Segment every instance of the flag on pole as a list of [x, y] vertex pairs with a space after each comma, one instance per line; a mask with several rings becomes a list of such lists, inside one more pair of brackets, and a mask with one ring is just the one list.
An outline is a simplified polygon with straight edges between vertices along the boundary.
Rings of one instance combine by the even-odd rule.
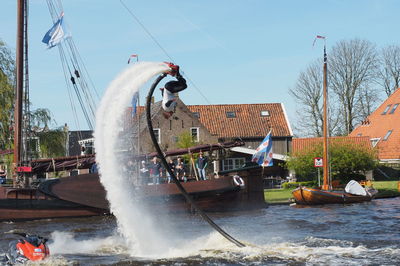
[[136, 58], [137, 62], [138, 60], [138, 55], [137, 54], [134, 54], [130, 55], [130, 56], [128, 60], [128, 64], [130, 64], [131, 58]]
[[321, 39], [325, 40], [327, 38], [325, 36], [317, 35], [314, 40], [313, 42], [313, 46], [314, 46], [317, 39]]
[[65, 27], [63, 20], [64, 13], [61, 13], [60, 17], [50, 30], [48, 30], [42, 40], [43, 43], [47, 44], [47, 45], [49, 49], [57, 45], [63, 40], [70, 36]]
[[139, 97], [139, 92], [135, 92], [135, 93], [132, 98], [132, 117], [134, 117], [136, 115], [137, 111], [137, 105]]
[[269, 166], [273, 166], [273, 159], [272, 142], [271, 131], [270, 131], [256, 150], [252, 157], [252, 162], [257, 162], [260, 166], [264, 167]]

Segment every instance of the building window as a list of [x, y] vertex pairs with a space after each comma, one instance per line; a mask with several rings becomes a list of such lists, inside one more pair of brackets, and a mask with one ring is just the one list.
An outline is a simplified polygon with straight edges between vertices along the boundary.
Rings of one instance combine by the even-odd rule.
[[191, 132], [192, 140], [196, 142], [199, 142], [199, 128], [197, 127], [193, 128], [190, 128]]
[[400, 103], [396, 103], [393, 107], [389, 113], [389, 114], [393, 114], [397, 108], [399, 104]]
[[370, 139], [370, 140], [372, 147], [375, 147], [378, 143], [380, 139], [381, 138], [374, 138]]
[[271, 115], [269, 113], [269, 111], [265, 110], [264, 110], [262, 111], [261, 112], [261, 116], [264, 117]]
[[223, 160], [223, 167], [222, 165], [223, 171], [236, 169], [239, 168], [244, 165], [245, 161], [245, 158], [230, 158]]
[[357, 137], [361, 137], [362, 135], [362, 133], [358, 133], [357, 136]]
[[197, 118], [200, 118], [200, 113], [198, 112], [193, 112], [193, 116]]
[[153, 129], [153, 131], [155, 135], [155, 137], [157, 141], [157, 143], [161, 144], [161, 138], [160, 129], [158, 128], [159, 129], [155, 128], [157, 129]]
[[386, 141], [388, 139], [392, 132], [392, 130], [388, 130], [388, 131], [385, 136], [384, 135], [383, 141]]
[[236, 113], [232, 111], [228, 112], [226, 112], [226, 117], [229, 118], [235, 118], [236, 117]]
[[387, 106], [383, 112], [382, 115], [385, 115], [387, 113], [391, 106], [391, 104], [387, 105]]

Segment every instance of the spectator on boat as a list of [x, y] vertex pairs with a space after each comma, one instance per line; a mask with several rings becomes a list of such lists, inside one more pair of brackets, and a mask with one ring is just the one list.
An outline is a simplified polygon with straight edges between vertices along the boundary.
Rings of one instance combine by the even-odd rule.
[[81, 155], [85, 155], [86, 148], [83, 146], [81, 146]]
[[162, 170], [161, 165], [158, 161], [157, 157], [153, 157], [153, 158], [149, 166], [150, 179], [153, 181], [153, 184], [160, 184], [160, 180], [162, 176]]
[[98, 173], [98, 169], [96, 161], [91, 167], [89, 171], [89, 173]]
[[4, 168], [0, 165], [0, 184], [5, 184], [6, 182], [6, 172]]
[[165, 84], [165, 88], [161, 88], [161, 92], [163, 97], [162, 103], [162, 107], [164, 110], [163, 116], [167, 119], [175, 112], [176, 105], [177, 105], [175, 92], [176, 93], [177, 93], [187, 88], [186, 80], [183, 78], [179, 72], [179, 68], [178, 67], [175, 77], [178, 79], [175, 81], [170, 81]]
[[200, 150], [199, 157], [196, 161], [196, 167], [198, 171], [200, 180], [206, 180], [206, 168], [208, 164], [208, 160], [207, 157], [205, 157], [204, 158], [202, 150], [201, 152]]
[[[168, 166], [175, 175], [175, 164], [172, 158], [170, 158], [168, 164]], [[166, 169], [167, 182], [170, 183], [171, 183], [171, 179], [172, 179], [168, 171], [168, 169]]]
[[145, 161], [141, 161], [140, 172], [140, 178], [141, 176], [142, 184], [148, 183], [147, 182], [147, 181], [149, 177], [149, 170], [147, 166]]
[[176, 167], [175, 165], [175, 169], [177, 174], [178, 181], [179, 180], [186, 182], [187, 180], [186, 175], [184, 161], [183, 163], [182, 158], [178, 157]]

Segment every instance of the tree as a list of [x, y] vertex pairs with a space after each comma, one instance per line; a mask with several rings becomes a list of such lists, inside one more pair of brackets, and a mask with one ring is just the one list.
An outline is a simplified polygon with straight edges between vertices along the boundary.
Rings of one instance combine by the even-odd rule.
[[396, 45], [392, 45], [382, 49], [381, 54], [382, 67], [379, 72], [379, 82], [384, 89], [387, 96], [390, 96], [396, 89], [400, 87], [400, 46]]
[[[289, 92], [295, 99], [301, 108], [296, 112], [299, 118], [296, 128], [301, 132], [301, 135], [319, 137], [323, 135], [323, 87], [323, 61], [320, 59], [311, 63], [306, 70], [301, 72], [294, 88], [289, 90]], [[329, 105], [329, 115], [328, 117], [330, 133], [336, 132], [337, 130], [339, 118], [338, 113], [334, 107], [335, 100], [330, 98]]]
[[14, 89], [15, 76], [14, 72], [15, 72], [14, 56], [11, 51], [4, 42], [0, 40], [0, 107], [0, 150], [8, 149], [12, 148], [12, 135], [13, 109]]
[[65, 132], [63, 127], [55, 129], [52, 130], [39, 132], [38, 134], [40, 146], [40, 157], [43, 158], [48, 158], [65, 156], [67, 135], [68, 133], [69, 132]]
[[[377, 165], [375, 150], [370, 150], [364, 147], [342, 142], [338, 142], [329, 144], [329, 157], [332, 180], [340, 180], [343, 184], [347, 183], [350, 179], [364, 179], [366, 178], [362, 175], [367, 171], [375, 169]], [[298, 154], [292, 154], [287, 162], [287, 166], [290, 170], [294, 170], [299, 181], [317, 181], [317, 170], [314, 166], [314, 157], [322, 157], [323, 151], [322, 143], [320, 143], [307, 150], [303, 151]]]
[[322, 121], [323, 117], [322, 112], [321, 103], [323, 95], [322, 94], [322, 61], [318, 60], [309, 65], [306, 71], [301, 72], [298, 78], [294, 89], [289, 90], [290, 95], [295, 98], [296, 102], [301, 105], [301, 109], [297, 110], [297, 114], [299, 117], [299, 130], [308, 135], [312, 135], [317, 137], [322, 136]]
[[[329, 86], [336, 95], [340, 103], [340, 106], [343, 117], [343, 124], [346, 134], [349, 134], [353, 129], [356, 123], [364, 119], [362, 114], [369, 113], [363, 109], [367, 106], [356, 103], [362, 98], [370, 95], [362, 94], [363, 90], [367, 89], [372, 90], [371, 84], [376, 80], [379, 62], [375, 46], [367, 40], [354, 39], [349, 41], [341, 41], [334, 46], [328, 56], [328, 61], [329, 77], [328, 82]], [[373, 100], [369, 97], [368, 101]]]

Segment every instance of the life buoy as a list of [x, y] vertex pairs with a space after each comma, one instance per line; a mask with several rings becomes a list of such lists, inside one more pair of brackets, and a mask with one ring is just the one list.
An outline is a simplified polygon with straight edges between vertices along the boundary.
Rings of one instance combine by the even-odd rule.
[[245, 186], [245, 184], [243, 180], [240, 176], [236, 175], [234, 176], [233, 177], [233, 181], [236, 186], [243, 187]]

